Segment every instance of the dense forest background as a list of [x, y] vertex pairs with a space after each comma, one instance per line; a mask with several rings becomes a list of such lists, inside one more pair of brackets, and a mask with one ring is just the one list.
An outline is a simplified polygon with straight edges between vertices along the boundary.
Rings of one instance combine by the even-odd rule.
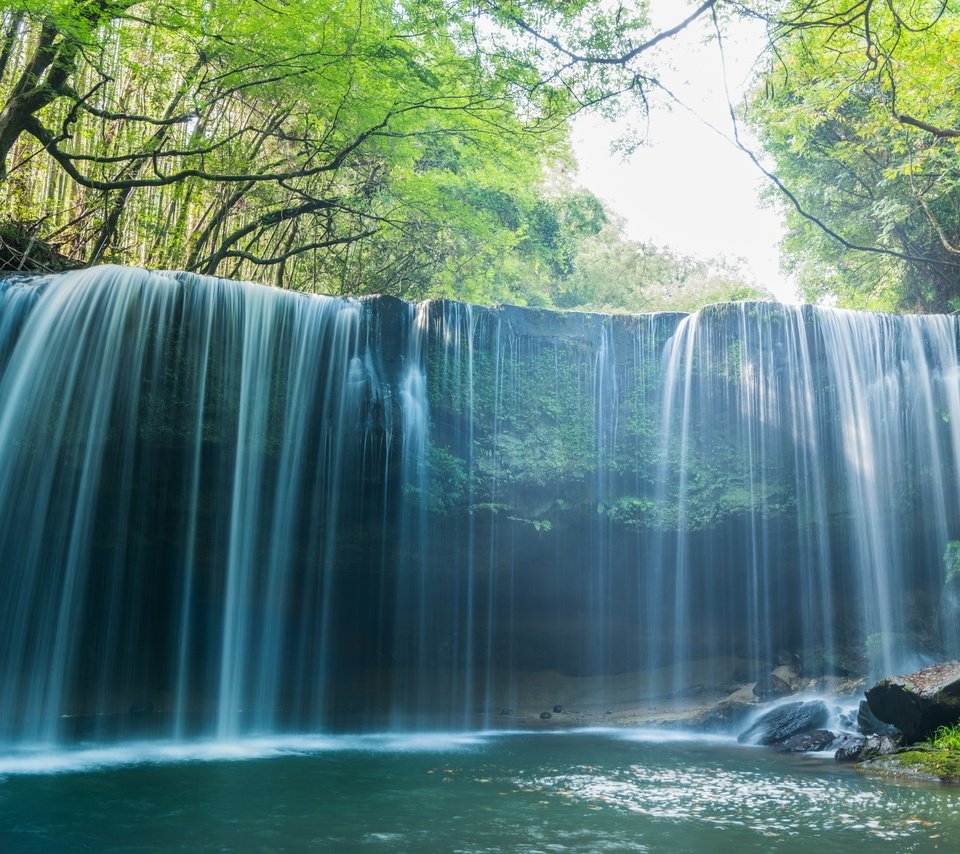
[[704, 260], [629, 240], [618, 217], [571, 179], [570, 121], [583, 110], [658, 112], [675, 99], [658, 78], [658, 67], [684, 60], [669, 49], [674, 34], [695, 27], [722, 53], [728, 31], [744, 18], [762, 20], [768, 36], [751, 91], [731, 107], [731, 137], [770, 179], [770, 202], [787, 210], [785, 258], [804, 298], [869, 309], [960, 311], [960, 3], [950, 0], [716, 0], [676, 4], [676, 25], [653, 28], [645, 2], [482, 0], [0, 0], [0, 261], [6, 269], [49, 269], [113, 262], [253, 279], [293, 289], [336, 294], [372, 293], [609, 310], [689, 309], [718, 300], [763, 297], [764, 291], [728, 259]]

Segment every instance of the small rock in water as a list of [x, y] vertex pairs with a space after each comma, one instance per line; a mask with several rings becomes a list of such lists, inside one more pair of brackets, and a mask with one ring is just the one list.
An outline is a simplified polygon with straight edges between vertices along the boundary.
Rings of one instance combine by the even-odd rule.
[[834, 744], [835, 750], [834, 756], [837, 761], [844, 762], [848, 762], [859, 761], [867, 740], [862, 736], [849, 734], [845, 734], [840, 736]]
[[861, 760], [866, 760], [894, 753], [900, 746], [900, 739], [895, 739], [888, 736], [874, 735], [867, 737], [861, 751], [859, 758]]
[[764, 714], [750, 727], [738, 736], [738, 742], [753, 742], [765, 745], [772, 745], [783, 742], [796, 734], [818, 729], [827, 722], [829, 714], [826, 704], [821, 700], [807, 702], [797, 701], [781, 705]]
[[512, 716], [514, 711], [510, 708], [501, 708], [499, 714], [502, 716]]
[[552, 714], [549, 712], [544, 711], [540, 713], [539, 718], [542, 720], [546, 720], [551, 718]]
[[559, 704], [555, 704], [552, 709], [553, 713], [557, 714], [561, 714], [563, 711], [563, 707]]
[[833, 732], [822, 729], [817, 729], [811, 731], [799, 733], [790, 737], [774, 746], [778, 752], [796, 752], [800, 753], [813, 752], [824, 750], [832, 744], [836, 738]]

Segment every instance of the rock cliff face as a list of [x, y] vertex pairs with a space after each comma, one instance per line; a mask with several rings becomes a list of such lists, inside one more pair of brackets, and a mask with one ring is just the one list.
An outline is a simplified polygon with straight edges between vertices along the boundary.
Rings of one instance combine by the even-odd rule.
[[866, 700], [870, 710], [878, 719], [895, 727], [903, 733], [907, 744], [923, 741], [933, 736], [938, 728], [960, 722], [960, 660], [931, 666], [908, 675], [891, 677], [882, 680], [866, 692]]
[[235, 733], [334, 726], [487, 726], [520, 704], [529, 685], [551, 684], [537, 712], [582, 696], [604, 712], [642, 701], [658, 707], [724, 692], [772, 673], [759, 692], [785, 693], [815, 677], [838, 678], [906, 669], [917, 654], [953, 649], [941, 558], [959, 517], [960, 405], [956, 318], [903, 318], [757, 304], [712, 307], [696, 315], [617, 317], [431, 302], [414, 306], [393, 299], [335, 300], [192, 276], [106, 268], [0, 286], [0, 566], [18, 568], [0, 576], [0, 727], [5, 738], [58, 738], [63, 715], [149, 708], [166, 716], [168, 733]]

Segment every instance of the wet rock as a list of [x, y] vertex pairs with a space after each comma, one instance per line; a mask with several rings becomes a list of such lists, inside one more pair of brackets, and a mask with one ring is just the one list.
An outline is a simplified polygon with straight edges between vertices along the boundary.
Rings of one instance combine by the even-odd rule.
[[909, 743], [919, 742], [931, 737], [940, 726], [956, 724], [960, 719], [960, 662], [954, 661], [927, 667], [908, 675], [892, 677], [882, 680], [866, 692], [866, 699], [870, 711], [881, 721], [892, 725], [898, 729]]
[[563, 707], [559, 704], [555, 704], [552, 710], [554, 714], [561, 714], [563, 711]]
[[544, 711], [540, 713], [539, 718], [542, 720], [547, 720], [552, 718], [552, 714], [549, 712]]
[[900, 740], [885, 736], [874, 735], [867, 738], [860, 754], [860, 760], [867, 760], [895, 753], [900, 747]]
[[821, 728], [828, 721], [829, 714], [826, 704], [821, 700], [807, 702], [799, 701], [784, 704], [764, 714], [750, 727], [738, 736], [738, 741], [768, 745], [772, 745], [783, 742], [797, 734]]
[[773, 699], [790, 695], [793, 691], [791, 685], [785, 680], [774, 673], [770, 673], [760, 678], [756, 683], [753, 689], [754, 695], [761, 699]]
[[513, 716], [513, 709], [509, 708], [501, 708], [499, 712], [500, 716]]
[[866, 700], [862, 700], [859, 706], [856, 717], [856, 727], [865, 735], [883, 735], [896, 738], [902, 735], [898, 729], [892, 725], [879, 720], [872, 712], [868, 703]]
[[834, 745], [835, 751], [834, 756], [837, 761], [844, 762], [854, 762], [861, 760], [862, 752], [866, 744], [867, 739], [863, 736], [850, 734], [843, 734], [835, 741]]
[[774, 745], [774, 749], [779, 752], [813, 752], [825, 750], [836, 740], [836, 736], [833, 732], [823, 729], [816, 729], [810, 731], [799, 733], [790, 737], [785, 740]]

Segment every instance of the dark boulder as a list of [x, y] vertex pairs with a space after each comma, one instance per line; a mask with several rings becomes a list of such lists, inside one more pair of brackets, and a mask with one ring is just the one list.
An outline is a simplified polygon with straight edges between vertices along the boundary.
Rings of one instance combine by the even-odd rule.
[[829, 718], [829, 712], [825, 703], [819, 700], [810, 702], [797, 701], [784, 704], [764, 714], [750, 727], [738, 736], [738, 741], [768, 745], [781, 743], [797, 734], [822, 728]]
[[873, 714], [867, 701], [864, 700], [860, 702], [856, 717], [856, 725], [860, 732], [866, 735], [875, 735], [888, 736], [894, 738], [900, 738], [902, 735], [898, 729], [891, 724], [882, 722]]
[[884, 679], [866, 692], [866, 700], [870, 711], [881, 721], [892, 725], [902, 732], [905, 740], [910, 743], [922, 741], [932, 736], [940, 726], [956, 724], [960, 719], [960, 662], [954, 661], [926, 667], [912, 674]]
[[846, 762], [852, 762], [859, 761], [867, 741], [865, 737], [859, 735], [849, 734], [843, 734], [837, 738], [833, 746], [835, 748], [834, 757], [837, 761]]
[[544, 711], [539, 714], [539, 718], [542, 720], [547, 720], [552, 718], [552, 714], [549, 712]]
[[826, 749], [836, 740], [836, 736], [833, 732], [822, 729], [815, 729], [794, 735], [781, 742], [775, 744], [774, 749], [779, 752], [794, 752], [801, 753], [821, 751]]

